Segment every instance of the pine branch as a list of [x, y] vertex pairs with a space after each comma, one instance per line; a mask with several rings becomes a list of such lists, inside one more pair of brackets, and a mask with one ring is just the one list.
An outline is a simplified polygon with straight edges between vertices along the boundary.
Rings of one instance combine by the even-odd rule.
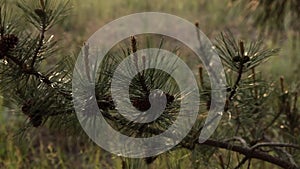
[[[259, 151], [255, 151], [251, 148], [244, 147], [235, 145], [233, 145], [230, 143], [228, 143], [220, 141], [210, 140], [210, 139], [202, 143], [198, 143], [198, 140], [194, 142], [195, 144], [204, 145], [225, 149], [231, 151], [237, 152], [246, 156], [249, 158], [259, 159], [260, 160], [268, 162], [281, 167], [285, 169], [300, 169], [296, 165], [289, 162], [278, 157], [275, 157], [266, 153]], [[181, 145], [185, 148], [192, 150], [189, 146]]]
[[[57, 82], [60, 82], [51, 76], [55, 73], [50, 73], [45, 75], [38, 71], [37, 63], [39, 59], [40, 53], [49, 52], [47, 47], [44, 51], [44, 46], [48, 46], [44, 43], [46, 31], [58, 20], [60, 14], [64, 14], [65, 7], [59, 4], [54, 6], [58, 7], [52, 11], [44, 9], [49, 6], [50, 1], [40, 0], [41, 9], [37, 9], [33, 10], [29, 5], [20, 4], [21, 9], [28, 15], [27, 20], [39, 29], [39, 35], [33, 45], [31, 52], [24, 51], [28, 57], [23, 57], [11, 52], [5, 52], [5, 58], [7, 58], [10, 68], [18, 67], [16, 72], [32, 76], [36, 78], [27, 84], [26, 88], [31, 89], [30, 92], [36, 92], [33, 102], [39, 99], [38, 97], [45, 91], [50, 93], [34, 104], [32, 104], [33, 109], [42, 110], [46, 109], [44, 114], [45, 118], [53, 116], [59, 120], [63, 120], [60, 115], [64, 115], [65, 112], [75, 114], [71, 103], [72, 97], [70, 92], [63, 92], [64, 87], [70, 89], [70, 85], [69, 81], [63, 82], [61, 87]], [[249, 100], [243, 100], [243, 91], [236, 90], [245, 84], [242, 74], [254, 68], [267, 58], [275, 53], [277, 50], [263, 50], [261, 42], [255, 43], [251, 43], [246, 53], [247, 46], [241, 41], [238, 45], [232, 36], [225, 37], [222, 33], [221, 43], [217, 48], [222, 59], [227, 65], [229, 69], [234, 71], [238, 74], [233, 84], [226, 102], [225, 111], [228, 110], [229, 102], [236, 98], [239, 105]], [[229, 151], [237, 152], [246, 156], [239, 163], [237, 168], [253, 158], [269, 162], [284, 168], [295, 169], [299, 167], [294, 163], [283, 158], [273, 156], [259, 149], [261, 147], [282, 148], [286, 148], [300, 149], [300, 146], [294, 144], [271, 142], [256, 143], [253, 145], [248, 146], [247, 142], [241, 137], [236, 137], [224, 141], [208, 140], [203, 143], [198, 143], [198, 137], [200, 134], [201, 128], [197, 131], [191, 132], [191, 139], [186, 142], [180, 143], [178, 147], [186, 148], [193, 151], [196, 145], [206, 145], [212, 147], [225, 149]], [[164, 128], [176, 118], [172, 113], [178, 111], [177, 107], [172, 107], [172, 111], [168, 109], [166, 115], [162, 116], [164, 124], [158, 127], [156, 126], [148, 127], [146, 124], [134, 126], [135, 124], [120, 118], [109, 110], [115, 110], [114, 104], [111, 97], [107, 93], [110, 81], [108, 74], [112, 73], [116, 65], [114, 61], [112, 65], [107, 64], [102, 67], [109, 68], [107, 75], [100, 74], [104, 77], [99, 79], [99, 87], [96, 88], [103, 93], [96, 96], [99, 108], [103, 111], [102, 115], [114, 125], [134, 132], [127, 134], [136, 136], [141, 133], [146, 134], [157, 135], [165, 132], [160, 128]], [[152, 70], [148, 72], [144, 71], [141, 75], [140, 71], [136, 80], [132, 82], [135, 90], [141, 88], [148, 96], [150, 89], [166, 85], [166, 79], [170, 77], [158, 72]], [[132, 52], [134, 56], [137, 71], [139, 71], [138, 62], [138, 57], [135, 52], [137, 51], [136, 39], [132, 36]], [[89, 67], [88, 52], [85, 53], [86, 61], [86, 71], [90, 82], [91, 78], [88, 73], [90, 68]], [[32, 111], [27, 114], [29, 118], [34, 118], [36, 114], [42, 120], [40, 112]], [[37, 92], [35, 86], [36, 79], [40, 80], [43, 85]], [[24, 102], [24, 98], [28, 99], [26, 94], [20, 94], [20, 103]], [[258, 99], [257, 95], [264, 93], [256, 90], [254, 99]], [[56, 69], [53, 72], [60, 74], [64, 69]], [[169, 95], [171, 102], [176, 99], [173, 95]], [[238, 140], [242, 145], [229, 142]], [[240, 100], [235, 96], [237, 93], [242, 95]], [[56, 91], [66, 97], [58, 97]], [[67, 104], [60, 102], [57, 98], [68, 102]], [[201, 84], [203, 80], [202, 72], [200, 74]], [[271, 126], [279, 116], [272, 120]], [[202, 62], [209, 63], [209, 58]], [[0, 30], [2, 40], [4, 33]], [[202, 39], [201, 38], [198, 31], [198, 40]], [[145, 58], [142, 58], [143, 64], [145, 64]], [[17, 81], [12, 83], [19, 86]], [[174, 90], [178, 88], [173, 84]], [[215, 71], [212, 71], [212, 76], [214, 76]], [[253, 83], [257, 82], [256, 76]], [[42, 107], [34, 107], [42, 104]], [[223, 158], [219, 159], [223, 164]], [[295, 98], [295, 105], [298, 99]], [[47, 16], [47, 12], [52, 15]], [[3, 23], [0, 19], [1, 27]], [[208, 124], [214, 121], [214, 117], [213, 119]], [[225, 168], [224, 163], [221, 167]], [[146, 102], [137, 102], [141, 104]], [[237, 57], [235, 53], [239, 53]], [[40, 81], [36, 84], [40, 85]], [[250, 93], [254, 93], [252, 89]]]
[[[227, 141], [221, 141], [213, 140], [209, 139], [202, 143], [198, 143], [198, 138], [196, 135], [195, 138], [190, 138], [194, 140], [191, 144], [191, 142], [184, 142], [180, 143], [178, 147], [182, 147], [192, 151], [193, 150], [194, 150], [195, 145], [204, 145], [212, 147], [220, 148], [225, 149], [231, 151], [237, 152], [246, 156], [245, 158], [249, 159], [253, 159], [252, 158], [268, 162], [272, 164], [276, 165], [285, 169], [299, 169], [297, 165], [280, 158], [281, 157], [275, 157], [265, 152], [260, 151], [255, 149], [263, 146], [278, 147], [289, 147], [299, 149], [300, 147], [300, 146], [292, 144], [286, 143], [273, 143], [271, 142], [259, 143], [251, 147], [245, 146], [244, 146], [246, 143], [243, 144], [243, 146], [235, 145]], [[159, 129], [155, 128], [156, 129], [150, 129], [147, 131], [151, 131], [152, 134], [156, 134], [157, 135], [163, 132]]]
[[220, 165], [222, 169], [226, 169], [222, 155], [220, 155], [218, 156], [220, 163]]
[[245, 49], [243, 41], [240, 41], [240, 53], [241, 57], [240, 55], [239, 67], [238, 76], [235, 82], [231, 92], [228, 98], [229, 101], [232, 101], [233, 97], [235, 94], [239, 84], [242, 77], [244, 65], [244, 62], [243, 61], [245, 57]]
[[282, 143], [270, 142], [262, 142], [264, 143], [259, 143], [251, 147], [251, 149], [256, 149], [260, 147], [287, 147], [294, 148], [300, 150], [300, 146], [298, 145], [286, 143]]
[[25, 63], [21, 60], [14, 56], [13, 56], [11, 52], [7, 51], [5, 56], [6, 56], [7, 59], [9, 59], [8, 62], [11, 61], [16, 65], [17, 65], [23, 74], [31, 75], [35, 77], [47, 85], [51, 88], [56, 90], [57, 92], [61, 94], [68, 99], [70, 99], [72, 98], [70, 94], [68, 93], [62, 92], [62, 91], [58, 89], [56, 85], [53, 85], [56, 83], [52, 81], [46, 76], [36, 70], [35, 69], [34, 67], [30, 67]]

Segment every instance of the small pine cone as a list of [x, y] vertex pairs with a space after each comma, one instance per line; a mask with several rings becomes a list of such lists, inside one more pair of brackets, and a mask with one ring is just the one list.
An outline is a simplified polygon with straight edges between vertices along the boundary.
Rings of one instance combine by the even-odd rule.
[[0, 43], [0, 59], [3, 59], [8, 53], [10, 51], [15, 48], [19, 40], [18, 37], [12, 34], [8, 34], [10, 35], [6, 35], [1, 38]]
[[41, 115], [36, 115], [32, 117], [30, 117], [30, 123], [34, 126], [32, 127], [36, 127], [36, 128], [40, 126], [41, 126], [41, 125], [43, 121], [43, 119]]
[[27, 100], [23, 105], [21, 109], [24, 114], [28, 116], [30, 114], [30, 110], [32, 106], [33, 102], [32, 100]]
[[244, 56], [243, 59], [243, 63], [246, 63], [250, 61], [250, 57], [248, 56]]
[[34, 11], [36, 15], [38, 15], [40, 18], [45, 19], [47, 15], [46, 12], [42, 9], [35, 9]]
[[[151, 108], [151, 104], [148, 97], [150, 96], [146, 96], [143, 98], [133, 98], [131, 101], [133, 106], [140, 111], [144, 112], [150, 109]], [[169, 94], [170, 93], [166, 93], [166, 98], [167, 104], [171, 104], [175, 99], [175, 97], [174, 96]]]
[[169, 94], [170, 93], [166, 93], [167, 103], [168, 104], [172, 103], [175, 99], [175, 97], [174, 96]]
[[98, 107], [103, 110], [114, 110], [115, 108], [113, 101], [98, 101]]
[[11, 34], [3, 36], [1, 40], [0, 41], [0, 48], [1, 54], [5, 54], [10, 50], [14, 49], [18, 43], [19, 41], [18, 37], [13, 34]]
[[148, 99], [149, 98], [145, 98], [143, 99], [136, 99], [132, 100], [132, 105], [137, 109], [140, 111], [144, 112], [148, 110], [149, 108], [150, 110], [151, 105]]
[[13, 34], [9, 34], [9, 35], [4, 36], [2, 40], [1, 40], [3, 43], [9, 50], [15, 48], [15, 47], [18, 43], [19, 41], [18, 37]]

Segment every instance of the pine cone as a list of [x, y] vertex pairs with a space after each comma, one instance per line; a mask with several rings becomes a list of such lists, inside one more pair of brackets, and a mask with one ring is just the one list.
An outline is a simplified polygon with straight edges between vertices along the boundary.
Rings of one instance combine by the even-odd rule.
[[[147, 96], [143, 98], [133, 98], [131, 101], [133, 106], [140, 111], [142, 111], [143, 112], [148, 110], [149, 108], [150, 110], [151, 104], [149, 101], [149, 97], [148, 99], [149, 96]], [[172, 103], [175, 99], [176, 98], [168, 93], [164, 94], [166, 95], [167, 103], [168, 104]]]
[[7, 49], [10, 50], [14, 48], [15, 48], [15, 47], [17, 44], [19, 40], [18, 37], [13, 34], [8, 34], [10, 35], [5, 35], [1, 40], [1, 42], [0, 40], [2, 46]]
[[42, 116], [40, 115], [36, 115], [32, 117], [30, 117], [30, 121], [33, 126], [33, 127], [37, 127], [41, 126], [41, 125], [43, 121]]
[[151, 105], [147, 97], [146, 98], [138, 99], [133, 99], [132, 101], [132, 105], [138, 110], [143, 112], [148, 110], [149, 108], [150, 110]]
[[3, 59], [6, 54], [7, 56], [7, 53], [15, 48], [19, 41], [18, 37], [13, 34], [8, 34], [10, 35], [6, 35], [1, 38], [0, 43], [0, 59]]
[[36, 15], [38, 15], [41, 19], [45, 19], [47, 15], [45, 11], [42, 9], [35, 9], [34, 11]]

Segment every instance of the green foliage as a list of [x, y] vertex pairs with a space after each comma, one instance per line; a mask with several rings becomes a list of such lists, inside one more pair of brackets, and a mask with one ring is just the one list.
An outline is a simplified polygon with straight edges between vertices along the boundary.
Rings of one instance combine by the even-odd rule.
[[[166, 168], [198, 168], [205, 167], [214, 168], [218, 167], [225, 168], [242, 167], [246, 161], [255, 168], [263, 167], [258, 163], [251, 162], [252, 158], [257, 158], [280, 166], [287, 165], [294, 167], [300, 163], [299, 150], [299, 139], [300, 129], [297, 123], [300, 117], [297, 106], [297, 92], [286, 88], [282, 78], [280, 89], [266, 79], [264, 73], [257, 72], [257, 67], [270, 57], [278, 53], [278, 49], [271, 50], [263, 46], [266, 42], [262, 40], [249, 42], [237, 41], [232, 33], [222, 33], [216, 38], [215, 47], [216, 51], [226, 66], [225, 70], [228, 83], [226, 105], [224, 109], [224, 116], [219, 127], [210, 140], [202, 144], [198, 144], [198, 137], [201, 130], [210, 105], [210, 95], [211, 91], [206, 74], [201, 68], [199, 72], [199, 83], [201, 98], [201, 107], [197, 121], [193, 128], [188, 135], [179, 145], [169, 152], [158, 157], [142, 159], [119, 159], [113, 164], [104, 160], [104, 168], [109, 168], [113, 166], [125, 168], [138, 168], [151, 167], [157, 165]], [[47, 59], [59, 54], [57, 50], [57, 43], [48, 32], [53, 26], [61, 21], [69, 12], [69, 1], [52, 1], [46, 0], [32, 1], [20, 1], [16, 4], [25, 16], [25, 26], [17, 23], [15, 14], [9, 14], [5, 2], [1, 0], [0, 25], [1, 30], [0, 49], [0, 88], [6, 102], [11, 102], [11, 107], [18, 106], [14, 110], [26, 116], [25, 126], [21, 129], [20, 134], [25, 137], [27, 129], [38, 128], [44, 125], [56, 131], [62, 131], [68, 134], [82, 135], [73, 106], [71, 81], [75, 58], [71, 56], [60, 56], [61, 60], [53, 66], [43, 67]], [[180, 99], [192, 91], [187, 91], [182, 95], [174, 79], [165, 72], [153, 69], [149, 69], [139, 73], [130, 83], [130, 101], [138, 110], [146, 110], [149, 106], [148, 96], [153, 89], [163, 89], [167, 96], [168, 103], [165, 111], [159, 119], [150, 124], [135, 124], [128, 121], [117, 112], [110, 93], [111, 79], [119, 63], [129, 55], [134, 53], [139, 49], [154, 47], [161, 49], [167, 49], [173, 53], [183, 52], [185, 59], [192, 54], [186, 48], [176, 48], [168, 43], [172, 44], [172, 39], [161, 40], [161, 38], [148, 39], [143, 34], [136, 38], [126, 39], [111, 50], [104, 59], [105, 64], [100, 64], [100, 71], [95, 75], [97, 82], [95, 87], [97, 103], [106, 120], [115, 128], [128, 136], [141, 137], [147, 137], [158, 134], [166, 129], [175, 121], [178, 114]], [[12, 146], [8, 147], [17, 153], [0, 152], [1, 157], [13, 159], [10, 163], [18, 169], [20, 161], [26, 161], [26, 159], [19, 159], [21, 154], [31, 153], [48, 158], [39, 166], [44, 167], [53, 166], [59, 168], [70, 168], [62, 162], [68, 158], [64, 154], [58, 155], [60, 150], [54, 151], [51, 143], [47, 148], [47, 153], [43, 153], [44, 147], [39, 154], [35, 154], [31, 147], [24, 151]], [[85, 166], [89, 168], [101, 167], [102, 163], [98, 159], [106, 157], [105, 153], [100, 156], [101, 151], [96, 151], [94, 156], [85, 158], [94, 162], [94, 166]], [[83, 109], [90, 104], [91, 98], [86, 98], [82, 103]], [[135, 56], [135, 62], [143, 61], [143, 56]], [[5, 161], [0, 161], [0, 167], [8, 167]], [[267, 158], [257, 157], [254, 153], [261, 153]], [[84, 53], [88, 55], [88, 44], [85, 44]], [[168, 69], [177, 70], [171, 62]], [[280, 165], [274, 159], [285, 162]], [[243, 160], [238, 153], [242, 153], [245, 156]], [[156, 59], [157, 63], [161, 61], [157, 54]], [[240, 151], [233, 148], [235, 146], [244, 150]], [[112, 161], [115, 157], [106, 156]], [[259, 143], [269, 143], [270, 145], [261, 144]], [[83, 145], [88, 143], [85, 139]], [[269, 17], [264, 17], [266, 21]]]
[[[246, 72], [254, 68], [271, 56], [272, 56], [278, 52], [278, 49], [272, 50], [268, 49], [264, 49], [262, 40], [258, 41], [254, 41], [250, 43], [245, 46], [245, 53], [243, 54], [241, 52], [239, 49], [239, 45], [238, 45], [231, 32], [226, 35], [222, 34], [217, 39], [217, 43], [216, 47], [218, 51], [219, 55], [229, 68], [230, 69], [236, 72], [239, 72], [240, 62], [243, 62], [244, 65], [243, 72]], [[241, 56], [246, 55], [243, 57]]]
[[35, 3], [37, 2], [33, 0], [29, 1], [26, 1], [22, 0], [17, 3], [17, 6], [21, 9], [22, 9], [25, 15], [24, 16], [28, 22], [32, 24], [35, 28], [41, 30], [43, 29], [47, 30], [49, 29], [64, 18], [68, 14], [69, 8], [68, 10], [69, 2], [70, 1], [60, 1], [56, 0], [52, 1], [46, 1], [42, 0], [38, 1], [41, 3]]
[[[50, 117], [55, 115], [68, 114], [67, 112], [72, 112], [72, 103], [70, 99], [70, 83], [70, 75], [69, 73], [72, 67], [66, 67], [69, 60], [65, 58], [54, 67], [49, 69], [45, 72], [40, 72], [42, 69], [41, 63], [48, 57], [53, 56], [56, 52], [56, 43], [51, 35], [46, 35], [46, 32], [60, 19], [67, 10], [64, 2], [64, 6], [62, 6], [62, 2], [54, 4], [48, 1], [44, 4], [37, 4], [33, 2], [29, 3], [19, 3], [18, 5], [24, 12], [27, 21], [36, 28], [37, 31], [31, 29], [30, 26], [26, 29], [19, 27], [22, 25], [12, 25], [11, 22], [14, 23], [16, 18], [11, 17], [12, 21], [6, 19], [5, 15], [1, 15], [1, 29], [3, 30], [1, 34], [1, 56], [2, 60], [1, 71], [1, 89], [4, 96], [8, 96], [6, 101], [14, 102], [22, 108], [22, 111], [28, 118], [32, 126], [38, 127]], [[34, 11], [38, 5], [43, 11], [45, 16], [41, 17], [36, 13]], [[49, 8], [56, 7], [55, 9], [51, 10]], [[28, 33], [29, 30], [34, 33]], [[65, 103], [64, 104], [60, 106], [61, 103]]]

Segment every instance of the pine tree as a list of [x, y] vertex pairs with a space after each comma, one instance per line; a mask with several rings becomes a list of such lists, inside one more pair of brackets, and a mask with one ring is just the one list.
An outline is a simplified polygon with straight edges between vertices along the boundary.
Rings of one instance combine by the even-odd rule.
[[[169, 152], [184, 149], [192, 153], [192, 158], [194, 166], [201, 166], [206, 161], [209, 168], [217, 167], [224, 168], [231, 167], [240, 168], [248, 162], [248, 167], [253, 164], [252, 159], [258, 159], [284, 168], [297, 169], [300, 162], [299, 149], [299, 136], [300, 128], [298, 123], [300, 116], [297, 105], [297, 92], [291, 91], [286, 86], [284, 78], [280, 78], [279, 86], [269, 81], [264, 79], [264, 73], [257, 72], [257, 67], [264, 63], [268, 58], [277, 54], [279, 50], [265, 48], [263, 40], [251, 42], [239, 40], [230, 32], [222, 33], [216, 38], [214, 46], [224, 65], [228, 84], [227, 91], [226, 105], [223, 112], [225, 116], [222, 120], [220, 126], [211, 138], [203, 143], [198, 142], [199, 133], [203, 127], [204, 117], [211, 105], [211, 90], [207, 75], [200, 64], [199, 69], [199, 85], [201, 96], [201, 106], [199, 118], [193, 128], [185, 139]], [[39, 127], [44, 125], [48, 127], [71, 131], [79, 135], [81, 131], [73, 105], [72, 90], [72, 77], [75, 61], [74, 56], [58, 56], [61, 60], [54, 66], [46, 69], [44, 65], [47, 59], [61, 54], [58, 50], [58, 43], [48, 32], [69, 13], [69, 1], [31, 0], [22, 0], [17, 2], [17, 8], [22, 11], [25, 20], [20, 22], [17, 15], [9, 10], [6, 1], [1, 1], [0, 14], [0, 60], [1, 91], [7, 103], [18, 106], [18, 112], [26, 116], [27, 120], [22, 132], [34, 127]], [[177, 116], [181, 96], [177, 85], [170, 75], [158, 70], [150, 69], [138, 74], [131, 82], [130, 89], [130, 101], [135, 108], [142, 111], [149, 109], [150, 105], [148, 98], [152, 90], [159, 88], [168, 89], [165, 93], [167, 100], [167, 106], [163, 115], [154, 122], [146, 125], [141, 123], [137, 124], [129, 122], [117, 113], [109, 88], [113, 74], [118, 64], [130, 54], [134, 54], [139, 48], [158, 47], [162, 49], [167, 45], [163, 39], [157, 43], [143, 43], [144, 36], [139, 36], [124, 40], [124, 48], [111, 50], [105, 57], [105, 63], [111, 64], [101, 64], [99, 77], [95, 87], [97, 104], [103, 115], [112, 126], [128, 136], [139, 137], [148, 137], [161, 133], [173, 123]], [[228, 152], [237, 152], [240, 159], [235, 163], [231, 161], [233, 155]], [[149, 165], [155, 161], [157, 157], [145, 158], [145, 162]], [[89, 106], [91, 98], [86, 98], [81, 106]], [[124, 159], [124, 165], [133, 166], [128, 159]], [[84, 45], [85, 54], [88, 55], [88, 44]], [[136, 60], [143, 61], [144, 57], [136, 56]], [[181, 50], [172, 48], [172, 54]], [[218, 155], [218, 161], [212, 157]]]

